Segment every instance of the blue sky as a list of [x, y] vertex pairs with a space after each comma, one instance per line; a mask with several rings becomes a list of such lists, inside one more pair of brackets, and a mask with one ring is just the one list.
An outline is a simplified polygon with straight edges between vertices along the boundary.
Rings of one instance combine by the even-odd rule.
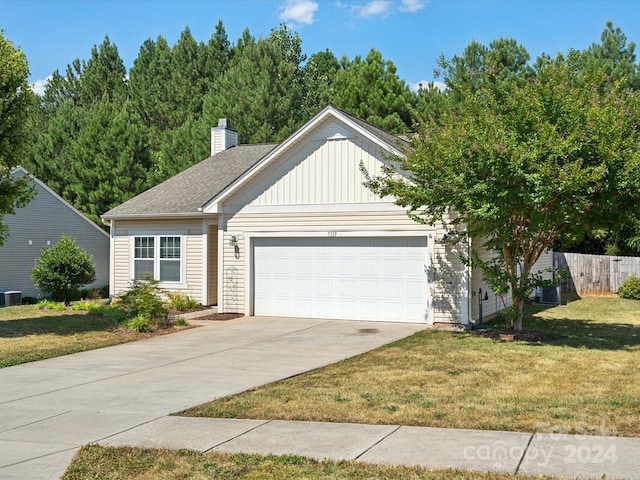
[[338, 57], [364, 55], [372, 48], [380, 49], [384, 58], [393, 61], [401, 78], [411, 84], [432, 80], [437, 57], [442, 53], [448, 58], [461, 52], [472, 39], [485, 43], [500, 37], [513, 37], [525, 46], [533, 58], [543, 52], [553, 54], [573, 48], [581, 49], [598, 40], [607, 20], [622, 28], [630, 41], [640, 42], [640, 2], [635, 0], [540, 0], [536, 1], [502, 0], [306, 0], [110, 0], [0, 0], [0, 27], [8, 38], [25, 52], [30, 63], [31, 82], [41, 81], [58, 68], [62, 73], [75, 58], [88, 59], [93, 45], [100, 44], [106, 35], [116, 44], [127, 68], [131, 66], [144, 40], [162, 35], [172, 46], [187, 25], [197, 40], [207, 41], [221, 18], [230, 40], [234, 43], [246, 27], [255, 37], [266, 36], [271, 29], [284, 22], [301, 35], [303, 52], [308, 55], [328, 48]]

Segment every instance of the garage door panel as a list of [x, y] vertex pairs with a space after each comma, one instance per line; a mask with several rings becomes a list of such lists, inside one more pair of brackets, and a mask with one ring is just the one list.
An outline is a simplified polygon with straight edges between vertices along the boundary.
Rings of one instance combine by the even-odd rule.
[[426, 237], [360, 238], [258, 238], [254, 240], [254, 311], [256, 315], [284, 315], [301, 317], [334, 318], [361, 320], [402, 321], [426, 322], [428, 288], [425, 268], [427, 260]]

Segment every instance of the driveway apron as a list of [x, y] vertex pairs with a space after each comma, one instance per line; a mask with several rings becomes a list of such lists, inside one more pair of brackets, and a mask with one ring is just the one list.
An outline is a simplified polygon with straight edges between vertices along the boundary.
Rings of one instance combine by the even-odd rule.
[[363, 322], [273, 317], [245, 317], [227, 321], [202, 322], [204, 326], [156, 338], [0, 369], [0, 479], [53, 479], [62, 475], [77, 451], [84, 444], [100, 441], [173, 413], [211, 400], [302, 373], [381, 346], [424, 329], [424, 325], [376, 322]]

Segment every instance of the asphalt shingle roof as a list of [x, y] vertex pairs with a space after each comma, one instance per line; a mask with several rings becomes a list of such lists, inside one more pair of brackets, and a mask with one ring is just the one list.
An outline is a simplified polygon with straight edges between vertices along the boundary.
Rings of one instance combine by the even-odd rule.
[[136, 215], [140, 216], [155, 215], [179, 215], [198, 214], [200, 208], [231, 184], [277, 146], [277, 144], [261, 144], [257, 145], [241, 145], [230, 148], [204, 160], [160, 184], [123, 203], [102, 215], [106, 219]]
[[409, 141], [402, 137], [387, 132], [361, 119], [341, 110], [340, 112], [364, 129], [368, 131], [389, 145], [405, 153], [410, 147]]

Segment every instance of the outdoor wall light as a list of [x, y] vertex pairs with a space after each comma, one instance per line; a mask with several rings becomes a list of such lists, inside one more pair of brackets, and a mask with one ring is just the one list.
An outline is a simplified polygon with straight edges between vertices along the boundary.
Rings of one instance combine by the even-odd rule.
[[230, 245], [233, 247], [234, 251], [234, 255], [236, 259], [240, 259], [240, 249], [239, 244], [238, 237], [236, 234], [232, 234], [230, 238]]

